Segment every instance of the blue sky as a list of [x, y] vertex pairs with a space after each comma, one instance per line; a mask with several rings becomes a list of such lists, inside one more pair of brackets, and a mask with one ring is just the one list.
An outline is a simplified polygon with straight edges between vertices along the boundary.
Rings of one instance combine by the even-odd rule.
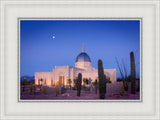
[[[103, 68], [108, 69], [117, 68], [117, 78], [121, 77], [116, 62], [115, 58], [116, 56], [121, 64], [123, 59], [127, 66], [129, 76], [130, 73], [130, 52], [133, 51], [135, 55], [136, 67], [136, 76], [139, 77], [140, 75], [140, 21], [138, 20], [21, 20], [20, 23], [20, 72], [21, 76], [27, 75], [28, 76], [34, 76], [34, 72], [46, 72], [51, 71], [56, 66], [63, 66], [67, 65], [74, 66], [77, 55], [81, 52], [83, 42], [85, 45], [85, 52], [91, 57], [92, 67], [97, 68], [97, 63], [98, 59], [102, 59], [103, 63]], [[52, 37], [55, 36], [55, 38]]]

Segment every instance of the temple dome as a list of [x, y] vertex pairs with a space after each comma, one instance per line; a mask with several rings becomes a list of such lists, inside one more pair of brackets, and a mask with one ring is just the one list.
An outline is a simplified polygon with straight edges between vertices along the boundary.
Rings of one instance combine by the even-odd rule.
[[91, 62], [90, 58], [87, 53], [83, 52], [81, 52], [76, 58], [76, 62]]
[[84, 44], [82, 50], [82, 51], [76, 58], [75, 67], [83, 69], [87, 69], [91, 68], [91, 60], [87, 53], [85, 53], [84, 48]]

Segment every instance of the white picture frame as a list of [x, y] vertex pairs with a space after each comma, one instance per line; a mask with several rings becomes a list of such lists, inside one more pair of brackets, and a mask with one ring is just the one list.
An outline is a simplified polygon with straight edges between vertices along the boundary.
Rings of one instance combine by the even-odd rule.
[[[160, 86], [159, 77], [159, 32], [160, 34], [159, 27], [159, 5], [160, 5], [158, 0], [150, 1], [145, 0], [143, 1], [139, 1], [135, 0], [131, 1], [111, 1], [107, 0], [95, 1], [90, 0], [78, 1], [67, 0], [63, 1], [50, 0], [46, 1], [38, 0], [26, 1], [28, 0], [20, 1], [11, 1], [7, 0], [5, 1], [1, 0], [0, 9], [1, 7], [1, 54], [0, 52], [1, 58], [1, 68], [0, 74], [1, 78], [0, 85], [0, 93], [1, 97], [0, 101], [1, 105], [0, 114], [1, 119], [69, 119], [153, 119], [160, 119], [159, 112], [160, 114], [159, 84]], [[17, 18], [71, 18], [77, 18], [83, 17], [90, 18], [110, 18], [112, 19], [117, 18], [121, 19], [134, 18], [141, 18], [143, 22], [142, 28], [142, 43], [141, 41], [142, 46], [141, 50], [142, 56], [141, 58], [142, 60], [141, 64], [143, 64], [141, 69], [142, 77], [142, 102], [138, 102], [134, 101], [126, 102], [118, 101], [120, 102], [104, 102], [100, 101], [96, 102], [55, 102], [51, 101], [43, 102], [39, 101], [25, 102], [18, 102], [18, 86], [17, 82], [19, 77], [18, 75], [19, 67], [18, 58], [19, 60], [18, 51], [18, 25]]]

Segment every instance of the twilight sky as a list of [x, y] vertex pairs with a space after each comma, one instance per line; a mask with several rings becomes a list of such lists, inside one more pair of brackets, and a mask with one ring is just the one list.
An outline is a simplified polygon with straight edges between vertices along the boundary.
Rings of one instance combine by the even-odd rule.
[[92, 67], [98, 69], [97, 63], [98, 59], [102, 59], [104, 69], [108, 69], [117, 68], [117, 78], [121, 77], [116, 62], [115, 58], [116, 56], [121, 64], [122, 62], [122, 58], [127, 65], [128, 73], [129, 76], [130, 72], [130, 52], [133, 51], [135, 56], [136, 68], [136, 76], [139, 77], [140, 75], [140, 20], [21, 20], [20, 25], [20, 65], [21, 65], [20, 69], [21, 76], [27, 75], [28, 76], [34, 76], [34, 72], [47, 72], [51, 71], [56, 66], [67, 66], [65, 65], [75, 66], [75, 62], [77, 55], [81, 52], [83, 42], [85, 45], [85, 52], [91, 57]]

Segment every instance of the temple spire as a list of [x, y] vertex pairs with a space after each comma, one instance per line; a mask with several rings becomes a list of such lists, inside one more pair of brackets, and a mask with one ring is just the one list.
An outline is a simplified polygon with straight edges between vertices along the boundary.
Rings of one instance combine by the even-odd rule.
[[82, 52], [85, 52], [84, 47], [84, 43], [82, 47]]

